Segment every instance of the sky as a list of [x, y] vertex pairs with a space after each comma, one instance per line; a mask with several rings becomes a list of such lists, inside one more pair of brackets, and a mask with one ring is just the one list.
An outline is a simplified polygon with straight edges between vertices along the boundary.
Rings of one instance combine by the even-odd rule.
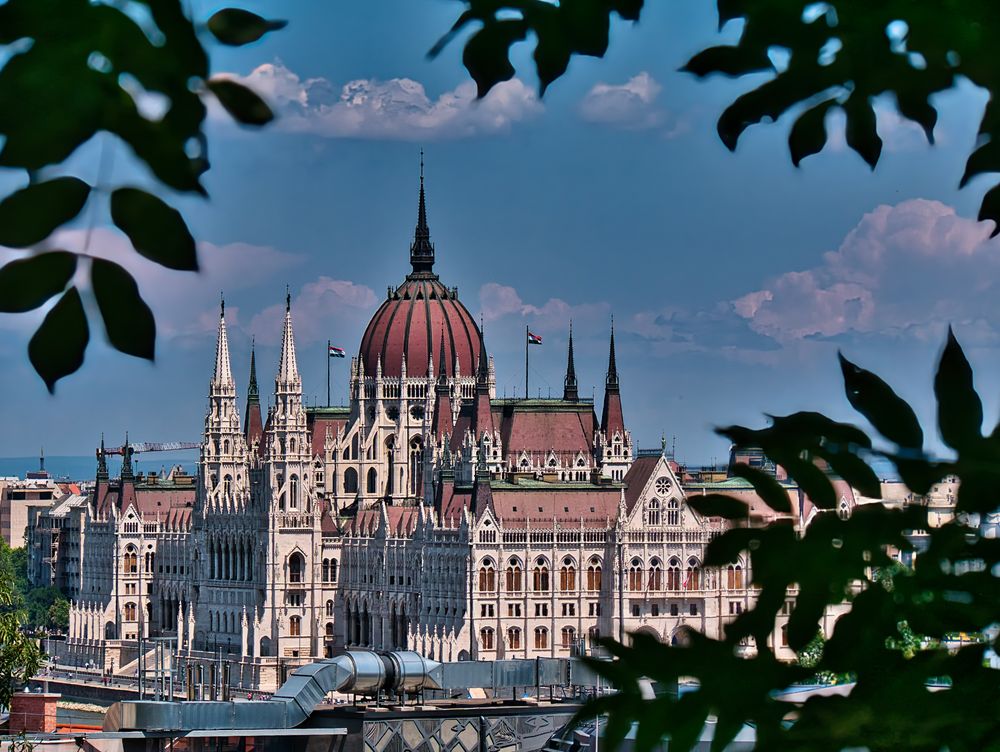
[[[425, 150], [429, 224], [438, 255], [435, 270], [485, 326], [487, 347], [496, 360], [498, 394], [522, 391], [524, 326], [543, 336], [544, 346], [532, 349], [531, 393], [560, 394], [572, 319], [580, 393], [602, 400], [611, 317], [614, 321], [625, 418], [638, 448], [676, 445], [677, 459], [694, 464], [722, 461], [728, 449], [712, 427], [734, 423], [762, 427], [767, 415], [812, 409], [857, 422], [842, 393], [836, 351], [881, 374], [932, 423], [931, 377], [949, 323], [970, 353], [991, 422], [998, 408], [1000, 365], [999, 247], [975, 219], [985, 180], [957, 189], [986, 96], [969, 85], [941, 96], [935, 147], [927, 147], [919, 128], [898, 118], [887, 101], [878, 105], [884, 156], [874, 174], [844, 143], [842, 122], [833, 117], [828, 149], [793, 168], [785, 145], [791, 118], [751, 128], [731, 154], [716, 137], [715, 121], [727, 103], [766, 77], [698, 80], [678, 70], [694, 51], [737, 38], [734, 23], [718, 33], [715, 5], [708, 0], [648, 4], [640, 24], [615, 22], [610, 52], [604, 60], [577, 59], [540, 100], [526, 44], [513, 56], [518, 75], [480, 102], [461, 62], [461, 39], [432, 61], [425, 54], [462, 9], [455, 0], [384, 0], [362, 3], [273, 0], [251, 4], [261, 15], [289, 19], [289, 27], [243, 49], [212, 48], [213, 70], [241, 79], [268, 99], [280, 118], [265, 130], [244, 130], [210, 107], [208, 201], [160, 192], [182, 210], [200, 246], [201, 274], [168, 271], [139, 258], [99, 210], [90, 216], [89, 251], [117, 259], [134, 273], [158, 320], [156, 364], [114, 353], [96, 322], [85, 366], [49, 394], [25, 358], [28, 339], [44, 314], [0, 315], [0, 456], [89, 454], [100, 440], [197, 441], [202, 431], [221, 291], [225, 293], [231, 352], [241, 398], [245, 395], [251, 337], [256, 340], [258, 373], [265, 395], [275, 372], [285, 289], [289, 285], [306, 400], [318, 404], [326, 399], [325, 340], [356, 354], [365, 325], [390, 287], [403, 281], [416, 214], [419, 150]], [[94, 180], [103, 157], [114, 181], [151, 184], [123, 147], [103, 137], [69, 162], [63, 172]], [[52, 240], [53, 245], [82, 250], [89, 228], [77, 223]], [[345, 400], [348, 361], [333, 362], [333, 403]], [[195, 0], [194, 15], [205, 19], [221, 5]]]

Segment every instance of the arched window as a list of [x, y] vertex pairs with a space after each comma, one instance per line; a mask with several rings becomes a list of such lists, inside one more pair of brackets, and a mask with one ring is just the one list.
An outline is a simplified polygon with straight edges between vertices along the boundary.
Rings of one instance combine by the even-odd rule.
[[595, 557], [590, 560], [587, 571], [587, 591], [597, 591], [601, 590], [601, 585], [602, 569], [600, 560]]
[[138, 572], [138, 559], [136, 549], [132, 546], [128, 546], [123, 559], [123, 565], [124, 573], [129, 574], [134, 574]]
[[377, 493], [377, 473], [375, 468], [370, 468], [367, 474], [367, 494], [373, 494]]
[[289, 622], [289, 630], [290, 636], [301, 636], [301, 617], [295, 616], [290, 617]]
[[410, 450], [409, 454], [410, 464], [410, 495], [414, 496], [418, 496], [422, 495], [423, 487], [422, 479], [423, 465], [423, 451], [422, 442], [419, 436], [413, 439], [410, 443]]
[[325, 627], [325, 635], [327, 640], [332, 640], [334, 637], [334, 626], [333, 622], [328, 622]]
[[137, 608], [135, 603], [126, 603], [124, 609], [124, 615], [125, 621], [137, 621]]
[[507, 639], [509, 647], [513, 650], [521, 649], [521, 630], [517, 627], [510, 627], [507, 631]]
[[358, 476], [357, 471], [353, 468], [347, 468], [344, 473], [344, 493], [357, 493], [358, 489]]
[[693, 557], [689, 559], [686, 574], [685, 588], [688, 590], [701, 590], [701, 572], [698, 560]]
[[657, 591], [661, 590], [663, 585], [662, 566], [660, 560], [655, 558], [652, 559], [650, 564], [648, 588], [652, 591]]
[[294, 583], [302, 583], [304, 579], [305, 562], [302, 554], [298, 552], [294, 552], [288, 559], [288, 564], [289, 582]]
[[228, 455], [230, 452], [230, 444], [228, 439], [225, 439], [223, 443], [223, 450], [224, 454]]
[[534, 645], [535, 649], [543, 650], [548, 648], [548, 629], [544, 627], [537, 627], [534, 631]]
[[660, 504], [659, 500], [654, 498], [648, 502], [648, 524], [652, 526], [659, 526], [661, 522], [660, 508]]
[[232, 475], [226, 474], [223, 479], [223, 493], [226, 498], [230, 497], [232, 492]]
[[338, 573], [338, 560], [334, 558], [330, 560], [330, 583], [337, 583]]
[[677, 499], [670, 499], [667, 505], [667, 525], [677, 526], [680, 522], [679, 503]]
[[329, 559], [324, 559], [322, 565], [322, 582], [329, 582], [330, 572], [330, 564]]
[[480, 629], [480, 637], [482, 648], [485, 650], [494, 650], [494, 629], [487, 627]]
[[533, 571], [533, 590], [540, 592], [545, 592], [549, 591], [549, 569], [544, 559], [539, 558]]
[[669, 563], [667, 575], [667, 588], [670, 590], [679, 590], [682, 588], [681, 567], [679, 560], [672, 558]]
[[850, 508], [846, 499], [847, 498], [841, 498], [838, 510], [838, 516], [842, 519], [847, 519], [850, 515]]
[[494, 592], [496, 588], [496, 582], [495, 569], [492, 561], [486, 560], [481, 566], [479, 570], [479, 592]]
[[576, 569], [573, 561], [570, 557], [566, 557], [563, 561], [563, 565], [560, 570], [559, 577], [561, 591], [576, 591]]
[[294, 474], [290, 476], [289, 483], [289, 500], [290, 508], [294, 509], [298, 508], [299, 490], [299, 480], [297, 475]]
[[334, 616], [334, 604], [333, 600], [327, 600], [325, 607], [327, 616]]
[[519, 561], [515, 560], [511, 560], [508, 564], [506, 571], [506, 590], [509, 592], [520, 592], [522, 589], [522, 570]]
[[563, 648], [569, 648], [574, 645], [576, 632], [574, 628], [570, 626], [562, 627], [561, 634]]
[[643, 568], [642, 561], [638, 558], [633, 558], [630, 564], [628, 572], [628, 589], [632, 591], [641, 592], [643, 589]]
[[731, 590], [738, 590], [743, 588], [743, 572], [740, 564], [730, 564], [727, 569], [727, 588]]

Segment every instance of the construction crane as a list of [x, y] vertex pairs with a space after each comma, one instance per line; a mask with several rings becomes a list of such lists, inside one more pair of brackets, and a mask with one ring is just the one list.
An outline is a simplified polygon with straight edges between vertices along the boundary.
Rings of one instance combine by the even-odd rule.
[[[140, 442], [128, 445], [133, 453], [172, 451], [186, 450], [199, 448], [202, 444], [190, 442]], [[123, 455], [125, 450], [125, 446], [104, 449], [105, 455]]]

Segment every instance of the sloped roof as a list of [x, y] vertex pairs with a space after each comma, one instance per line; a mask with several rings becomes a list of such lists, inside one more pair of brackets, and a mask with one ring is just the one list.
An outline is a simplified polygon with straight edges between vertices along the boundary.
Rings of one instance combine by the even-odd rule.
[[533, 527], [551, 527], [554, 521], [565, 527], [579, 527], [582, 519], [584, 526], [590, 528], [605, 528], [616, 519], [621, 486], [600, 486], [588, 484], [539, 484], [547, 487], [517, 485], [495, 481], [492, 485], [492, 499], [495, 512], [503, 528], [523, 528], [529, 525]]
[[629, 470], [621, 481], [625, 486], [625, 502], [627, 512], [631, 513], [659, 462], [661, 456], [641, 456], [634, 460]]
[[564, 457], [574, 457], [581, 452], [588, 456], [593, 450], [597, 424], [591, 400], [569, 401], [558, 399], [536, 399], [522, 400], [504, 399], [494, 401], [493, 407], [495, 424], [499, 426], [505, 452], [509, 455], [525, 452], [536, 455], [553, 451]]

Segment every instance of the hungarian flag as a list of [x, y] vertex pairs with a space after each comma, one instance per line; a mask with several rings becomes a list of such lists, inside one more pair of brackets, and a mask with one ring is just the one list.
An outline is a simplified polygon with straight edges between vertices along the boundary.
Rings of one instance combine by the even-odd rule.
[[528, 343], [535, 345], [542, 345], [542, 336], [532, 333], [528, 330], [527, 335]]
[[334, 358], [346, 358], [346, 353], [344, 349], [330, 345], [328, 349], [328, 353], [329, 357]]

